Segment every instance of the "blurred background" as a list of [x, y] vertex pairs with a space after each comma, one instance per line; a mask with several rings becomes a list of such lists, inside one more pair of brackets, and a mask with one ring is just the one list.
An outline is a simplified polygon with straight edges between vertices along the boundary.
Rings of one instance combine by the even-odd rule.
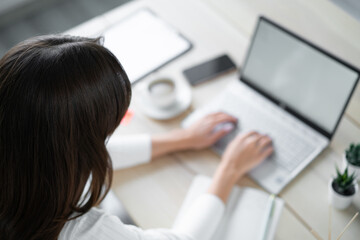
[[41, 35], [51, 33], [60, 33], [92, 18], [130, 1], [131, 0], [0, 0], [0, 57], [4, 55], [4, 53], [17, 43], [32, 36]]
[[[0, 0], [0, 57], [9, 49], [17, 43], [32, 36], [53, 33], [60, 33], [77, 25], [127, 2], [132, 0]], [[330, 0], [341, 8], [360, 21], [360, 0]]]

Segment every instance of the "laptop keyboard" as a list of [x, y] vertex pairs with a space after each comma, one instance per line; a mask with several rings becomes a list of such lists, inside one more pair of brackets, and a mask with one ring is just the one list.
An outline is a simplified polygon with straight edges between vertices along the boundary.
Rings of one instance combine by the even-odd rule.
[[270, 156], [270, 160], [275, 161], [280, 165], [289, 171], [293, 170], [306, 158], [315, 150], [315, 145], [308, 141], [300, 134], [293, 131], [279, 120], [276, 119], [270, 115], [276, 114], [276, 111], [272, 111], [271, 107], [267, 106], [264, 106], [264, 103], [255, 99], [251, 99], [251, 102], [243, 97], [232, 94], [233, 96], [229, 97], [229, 96], [222, 98], [221, 108], [226, 110], [224, 112], [230, 112], [239, 119], [238, 129], [230, 133], [216, 143], [213, 147], [218, 153], [222, 153], [226, 147], [227, 144], [240, 132], [247, 132], [251, 130], [255, 130], [263, 134], [268, 134], [273, 140], [274, 153]]

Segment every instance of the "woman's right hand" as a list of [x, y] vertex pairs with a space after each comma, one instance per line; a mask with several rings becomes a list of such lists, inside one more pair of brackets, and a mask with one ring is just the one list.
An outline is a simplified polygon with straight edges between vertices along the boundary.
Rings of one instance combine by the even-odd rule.
[[260, 134], [254, 131], [252, 131], [245, 134], [237, 136], [228, 146], [225, 151], [223, 155], [221, 165], [220, 163], [220, 168], [223, 168], [226, 172], [234, 177], [235, 183], [239, 178], [258, 165], [273, 152], [272, 141], [269, 136]]
[[258, 165], [273, 152], [272, 141], [267, 135], [263, 135], [253, 131], [238, 136], [229, 144], [224, 153], [220, 164], [215, 173], [212, 184], [208, 192], [216, 195], [225, 202], [229, 195], [234, 184], [246, 173]]

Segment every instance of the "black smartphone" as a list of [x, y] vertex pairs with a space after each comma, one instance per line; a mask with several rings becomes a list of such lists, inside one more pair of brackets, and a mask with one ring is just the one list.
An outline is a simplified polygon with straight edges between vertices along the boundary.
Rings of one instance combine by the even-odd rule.
[[194, 66], [183, 71], [183, 73], [191, 85], [193, 86], [212, 79], [228, 72], [236, 69], [236, 66], [227, 54], [223, 55], [207, 61], [198, 65]]

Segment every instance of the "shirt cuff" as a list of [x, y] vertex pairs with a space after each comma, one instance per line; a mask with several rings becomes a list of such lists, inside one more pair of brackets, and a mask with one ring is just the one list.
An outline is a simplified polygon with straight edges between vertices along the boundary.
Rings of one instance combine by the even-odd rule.
[[173, 227], [175, 231], [189, 235], [195, 239], [199, 239], [206, 240], [211, 239], [219, 224], [221, 220], [225, 210], [225, 204], [216, 196], [212, 194], [203, 194], [196, 199], [185, 212], [176, 222]]
[[115, 135], [111, 136], [107, 144], [107, 148], [112, 161], [113, 167], [114, 170], [131, 167], [135, 166], [140, 164], [147, 163], [151, 160], [151, 150], [152, 152], [151, 138], [149, 134], [141, 134], [137, 135], [117, 136]]

